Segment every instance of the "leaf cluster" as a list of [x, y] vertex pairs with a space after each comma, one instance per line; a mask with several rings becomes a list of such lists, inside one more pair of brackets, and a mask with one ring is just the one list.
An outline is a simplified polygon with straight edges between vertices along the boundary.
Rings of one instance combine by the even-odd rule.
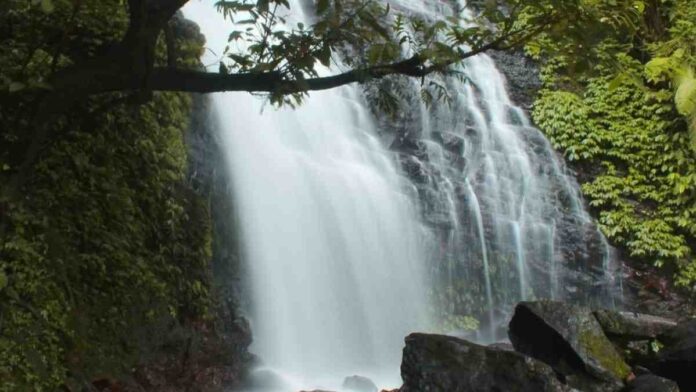
[[[598, 11], [589, 13], [587, 2], [548, 0], [540, 1], [518, 0], [506, 1], [506, 8], [493, 2], [481, 7], [462, 9], [454, 7], [443, 15], [422, 14], [408, 9], [394, 9], [387, 3], [370, 0], [318, 0], [303, 18], [296, 17], [300, 10], [290, 10], [287, 0], [236, 0], [216, 2], [216, 7], [232, 24], [233, 28], [219, 70], [223, 73], [277, 73], [278, 80], [292, 83], [292, 97], [286, 98], [287, 91], [280, 90], [270, 95], [275, 104], [299, 104], [305, 93], [295, 93], [297, 85], [302, 92], [304, 80], [331, 73], [332, 69], [350, 68], [365, 75], [360, 82], [392, 73], [423, 77], [427, 75], [456, 73], [459, 65], [468, 57], [489, 49], [502, 49], [517, 46], [548, 29], [571, 26], [579, 32], [582, 23], [593, 21]], [[601, 23], [621, 23], [612, 19]], [[436, 93], [443, 99], [447, 94]]]

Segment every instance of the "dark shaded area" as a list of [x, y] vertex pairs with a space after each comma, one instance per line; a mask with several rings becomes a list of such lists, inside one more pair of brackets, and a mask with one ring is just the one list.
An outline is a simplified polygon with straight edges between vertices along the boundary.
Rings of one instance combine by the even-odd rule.
[[[696, 334], [691, 334], [690, 336], [668, 347], [660, 352], [658, 359], [652, 370], [658, 375], [674, 380], [678, 383], [682, 391], [696, 391]], [[692, 325], [696, 324], [692, 322]]]
[[518, 306], [509, 325], [509, 337], [515, 349], [552, 366], [563, 380], [567, 374], [578, 373], [585, 373], [583, 362], [567, 341], [562, 336], [526, 307]]

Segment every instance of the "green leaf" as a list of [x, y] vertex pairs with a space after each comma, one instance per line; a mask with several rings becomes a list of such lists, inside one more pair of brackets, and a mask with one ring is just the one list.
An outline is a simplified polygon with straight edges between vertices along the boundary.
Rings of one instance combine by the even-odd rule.
[[645, 5], [644, 1], [634, 1], [633, 7], [640, 13], [644, 13], [645, 9]]
[[680, 114], [687, 116], [696, 114], [696, 79], [690, 74], [681, 78], [675, 97], [675, 104]]
[[19, 82], [11, 82], [9, 86], [9, 91], [10, 93], [19, 91], [25, 88], [26, 87], [23, 83]]
[[262, 12], [268, 12], [269, 8], [269, 0], [258, 0], [257, 4], [257, 8]]
[[320, 51], [318, 52], [316, 56], [322, 65], [329, 67], [331, 62], [331, 49], [329, 45], [324, 45]]
[[43, 12], [47, 13], [51, 13], [53, 12], [55, 8], [52, 0], [41, 0], [41, 1], [40, 5]]
[[317, 3], [316, 8], [316, 12], [317, 14], [321, 14], [325, 12], [328, 8], [329, 4], [329, 0], [318, 0]]
[[647, 77], [650, 81], [661, 81], [665, 80], [667, 76], [672, 74], [674, 70], [671, 58], [667, 57], [657, 57], [649, 61], [645, 66], [645, 73]]
[[370, 13], [363, 11], [359, 12], [358, 11], [358, 15], [367, 25], [384, 38], [388, 40], [390, 39], [389, 33], [384, 26], [380, 25], [380, 24]]

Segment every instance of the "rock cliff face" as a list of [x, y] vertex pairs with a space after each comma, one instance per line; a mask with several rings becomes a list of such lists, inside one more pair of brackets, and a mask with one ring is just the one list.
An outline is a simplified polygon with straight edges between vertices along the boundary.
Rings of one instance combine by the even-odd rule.
[[[433, 228], [439, 244], [438, 254], [433, 262], [443, 269], [457, 269], [457, 255], [474, 252], [470, 257], [480, 259], [482, 255], [476, 242], [475, 221], [460, 214], [452, 213], [452, 204], [465, 202], [467, 195], [463, 174], [475, 158], [470, 152], [478, 129], [467, 123], [465, 132], [455, 132], [455, 127], [433, 127], [432, 113], [446, 103], [434, 102], [434, 110], [425, 108], [419, 100], [416, 87], [407, 79], [389, 83], [388, 88], [401, 88], [405, 108], [393, 120], [377, 112], [377, 116], [384, 137], [393, 150], [397, 151], [404, 171], [411, 181], [418, 196], [424, 221]], [[580, 302], [605, 295], [607, 282], [602, 270], [607, 259], [613, 259], [616, 265], [615, 278], [617, 283], [621, 281], [621, 294], [617, 292], [615, 304], [621, 302], [626, 309], [681, 319], [694, 311], [688, 300], [672, 289], [661, 272], [633, 261], [624, 248], [610, 247], [593, 222], [578, 220], [575, 216], [564, 214], [556, 224], [556, 256], [560, 263], [568, 267], [568, 281], [563, 298]], [[507, 91], [513, 103], [529, 113], [542, 86], [540, 78], [540, 66], [520, 49], [512, 52], [493, 51], [489, 53], [499, 71], [505, 76]], [[542, 132], [529, 132], [525, 139], [534, 154], [545, 155], [547, 159], [555, 158], [573, 183], [583, 184], [594, 180], [598, 168], [565, 161], [564, 156], [550, 148]], [[467, 237], [466, 246], [453, 246], [453, 231], [457, 228], [471, 227], [470, 233], [458, 234]], [[484, 294], [481, 285], [468, 284], [466, 297], [482, 298]], [[548, 282], [549, 278], [543, 264], [533, 265], [532, 274], [540, 274], [542, 282]], [[459, 276], [482, 274], [475, 269], [467, 271], [460, 270]], [[454, 306], [459, 312], [471, 312], [472, 306]], [[491, 221], [483, 201], [483, 220]], [[557, 186], [555, 192], [567, 200], [568, 196]], [[490, 228], [486, 228], [485, 234], [488, 239], [493, 236]], [[569, 204], [562, 201], [559, 209], [567, 209]], [[595, 216], [596, 212], [588, 208], [589, 213]], [[482, 308], [473, 312], [481, 315]]]
[[537, 95], [542, 86], [542, 84], [539, 73], [540, 71], [539, 65], [533, 60], [524, 54], [523, 49], [518, 49], [514, 51], [493, 51], [489, 54], [495, 61], [497, 66], [507, 79], [508, 90], [513, 101], [523, 109], [529, 111], [533, 105]]
[[[213, 362], [216, 352], [223, 352], [222, 361], [227, 379], [225, 387], [238, 386], [243, 382], [248, 368], [254, 359], [247, 350], [252, 340], [250, 325], [243, 312], [244, 298], [243, 293], [245, 285], [242, 275], [242, 268], [238, 234], [234, 217], [234, 200], [231, 196], [230, 176], [226, 172], [227, 165], [224, 161], [215, 133], [216, 121], [212, 118], [209, 105], [211, 97], [203, 96], [195, 96], [191, 124], [186, 139], [189, 150], [189, 181], [193, 189], [203, 197], [209, 199], [213, 232], [211, 270], [214, 300], [216, 305], [214, 312], [214, 323], [215, 337], [211, 343], [223, 346], [212, 350]], [[209, 355], [201, 348], [201, 356]]]
[[[437, 80], [449, 90], [451, 101], [435, 101], [428, 107], [421, 100], [420, 91], [423, 87], [413, 80], [402, 78], [367, 87], [366, 92], [386, 144], [395, 152], [418, 202], [424, 223], [430, 228], [433, 246], [431, 257], [442, 290], [438, 295], [445, 314], [473, 315], [485, 324], [493, 324], [504, 319], [517, 301], [531, 296], [561, 299], [575, 302], [611, 305], [618, 300], [618, 274], [612, 261], [611, 249], [587, 213], [572, 174], [541, 132], [529, 123], [525, 111], [531, 107], [540, 85], [537, 66], [520, 52], [510, 54], [497, 52], [490, 56], [473, 59], [463, 67], [464, 81], [449, 79]], [[397, 92], [402, 101], [401, 110], [391, 117], [379, 111], [379, 88]]]
[[210, 288], [212, 303], [209, 320], [200, 320], [185, 324], [165, 327], [161, 332], [163, 338], [149, 348], [149, 355], [140, 358], [139, 364], [129, 377], [117, 380], [108, 379], [94, 380], [93, 385], [98, 391], [143, 391], [166, 392], [190, 391], [213, 392], [237, 388], [245, 382], [247, 371], [254, 359], [247, 350], [252, 338], [250, 327], [242, 312], [243, 283], [240, 273], [240, 262], [233, 216], [233, 200], [229, 194], [228, 177], [224, 171], [225, 165], [214, 135], [215, 123], [210, 114], [208, 97], [194, 95], [190, 126], [185, 138], [188, 149], [188, 163], [187, 190], [208, 203], [210, 213], [206, 218], [212, 226], [212, 259], [209, 264]]

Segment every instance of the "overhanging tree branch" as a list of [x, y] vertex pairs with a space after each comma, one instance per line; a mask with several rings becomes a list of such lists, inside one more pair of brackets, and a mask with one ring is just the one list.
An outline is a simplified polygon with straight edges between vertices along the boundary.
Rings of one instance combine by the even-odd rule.
[[[414, 77], [422, 77], [442, 69], [450, 64], [440, 64], [424, 66], [425, 60], [417, 55], [406, 60], [390, 64], [357, 69], [331, 76], [311, 78], [300, 80], [285, 80], [278, 72], [230, 74], [220, 74], [198, 71], [162, 68], [155, 68], [149, 82], [150, 87], [158, 91], [171, 91], [205, 93], [231, 91], [264, 92], [290, 94], [308, 91], [316, 91], [330, 89], [353, 83], [362, 83], [392, 75], [402, 75]], [[493, 44], [468, 52], [461, 59], [470, 57], [495, 47]]]
[[[514, 37], [521, 36], [527, 38], [544, 30], [540, 27], [531, 32], [513, 31], [501, 35], [489, 43], [477, 47], [445, 62], [426, 65], [428, 59], [420, 54], [398, 62], [356, 69], [330, 76], [310, 78], [299, 80], [286, 80], [279, 72], [245, 73], [228, 74], [160, 67], [152, 69], [145, 83], [147, 88], [157, 91], [166, 91], [204, 93], [241, 91], [250, 92], [264, 92], [280, 94], [289, 94], [330, 89], [353, 83], [362, 83], [392, 75], [401, 75], [413, 77], [423, 77], [429, 74], [442, 71], [453, 64], [487, 51], [509, 46], [502, 44]], [[95, 81], [90, 94], [117, 91], [143, 89], [142, 81], [133, 78], [121, 77], [106, 78], [101, 74], [99, 78], [90, 78]], [[79, 80], [86, 80], [82, 76]]]

